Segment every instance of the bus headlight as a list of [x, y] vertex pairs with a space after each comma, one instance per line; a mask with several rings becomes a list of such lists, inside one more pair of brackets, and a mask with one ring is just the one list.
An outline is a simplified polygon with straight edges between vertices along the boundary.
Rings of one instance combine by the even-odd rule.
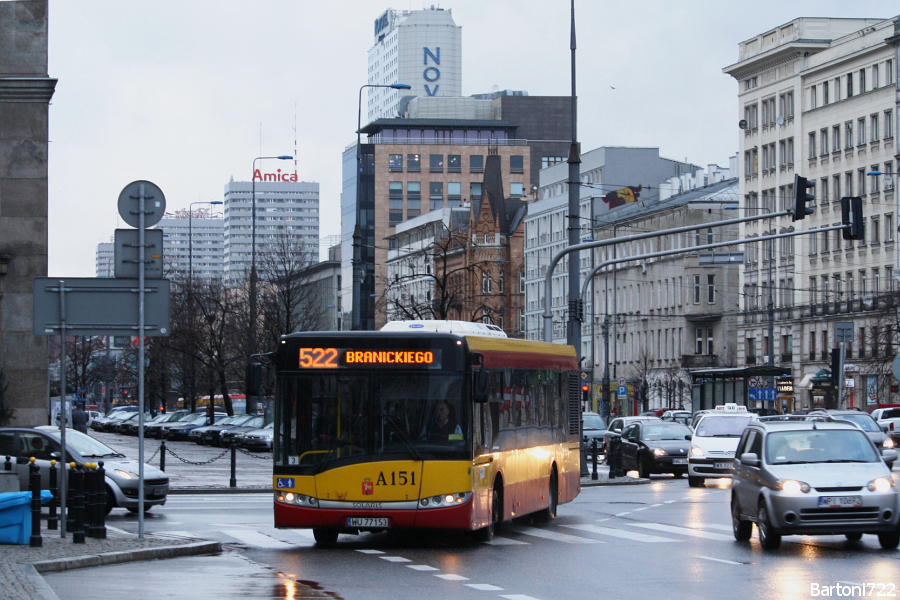
[[287, 504], [315, 507], [318, 503], [317, 499], [314, 497], [297, 494], [293, 492], [284, 492], [280, 491], [275, 493], [275, 497], [276, 501]]
[[463, 504], [469, 501], [472, 495], [471, 492], [463, 492], [459, 493], [448, 494], [441, 496], [437, 496], [420, 499], [419, 504], [420, 508], [440, 508]]

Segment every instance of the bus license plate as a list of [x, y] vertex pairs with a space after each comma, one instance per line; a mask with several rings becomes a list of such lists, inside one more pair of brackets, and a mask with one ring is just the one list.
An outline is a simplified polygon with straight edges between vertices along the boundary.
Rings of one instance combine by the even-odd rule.
[[721, 470], [732, 470], [733, 465], [729, 462], [715, 462], [714, 465], [714, 469]]
[[357, 517], [347, 517], [347, 527], [365, 527], [388, 528], [388, 518]]
[[861, 496], [857, 495], [852, 496], [820, 496], [818, 500], [818, 506], [826, 508], [858, 507], [862, 506]]

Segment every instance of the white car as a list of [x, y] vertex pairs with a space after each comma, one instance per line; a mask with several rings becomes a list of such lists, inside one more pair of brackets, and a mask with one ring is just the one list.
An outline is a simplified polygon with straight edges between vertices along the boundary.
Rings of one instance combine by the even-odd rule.
[[721, 406], [710, 412], [703, 415], [696, 423], [691, 441], [691, 446], [688, 456], [688, 479], [690, 487], [703, 487], [706, 478], [732, 477], [735, 453], [740, 438], [747, 425], [758, 417], [743, 406], [729, 403]]

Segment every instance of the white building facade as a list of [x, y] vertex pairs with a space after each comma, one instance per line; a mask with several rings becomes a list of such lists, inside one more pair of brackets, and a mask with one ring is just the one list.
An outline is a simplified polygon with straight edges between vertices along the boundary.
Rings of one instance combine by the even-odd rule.
[[374, 43], [368, 53], [368, 84], [385, 85], [400, 83], [411, 85], [411, 89], [367, 88], [368, 95], [365, 124], [380, 118], [392, 118], [398, 115], [398, 104], [403, 97], [410, 96], [432, 97], [437, 96], [448, 97], [461, 96], [462, 28], [454, 23], [451, 10], [432, 7], [420, 10], [387, 10], [374, 20]]
[[221, 214], [207, 209], [199, 208], [193, 211], [183, 210], [165, 216], [154, 228], [163, 230], [163, 262], [165, 275], [186, 278], [191, 275], [194, 279], [209, 279], [222, 277], [224, 273], [225, 256], [224, 247], [224, 220]]
[[[748, 250], [742, 276], [744, 303], [738, 336], [738, 356], [741, 366], [772, 363], [792, 370], [793, 385], [778, 390], [775, 409], [800, 410], [828, 404], [824, 393], [812, 387], [814, 375], [829, 366], [836, 322], [853, 322], [854, 341], [844, 345], [847, 352], [844, 377], [850, 390], [838, 404], [864, 408], [889, 401], [889, 358], [893, 359], [895, 330], [891, 324], [897, 262], [896, 230], [898, 209], [892, 175], [869, 176], [869, 172], [895, 173], [897, 164], [897, 20], [798, 18], [739, 44], [739, 62], [723, 69], [739, 82], [738, 107], [741, 124], [741, 206], [750, 213], [792, 209], [795, 174], [815, 183], [814, 213], [795, 223], [789, 216], [742, 225], [742, 238], [797, 230], [812, 232]], [[865, 219], [864, 240], [844, 240], [841, 231], [813, 232], [818, 229], [842, 224], [841, 197], [862, 197]]]
[[224, 202], [224, 271], [226, 278], [232, 281], [248, 277], [254, 253], [254, 228], [253, 211], [254, 197], [256, 206], [255, 229], [255, 249], [256, 267], [260, 268], [261, 254], [275, 247], [301, 243], [318, 258], [319, 232], [319, 183], [297, 181], [296, 175], [272, 173], [259, 173], [260, 180], [254, 183], [232, 181], [225, 185]]

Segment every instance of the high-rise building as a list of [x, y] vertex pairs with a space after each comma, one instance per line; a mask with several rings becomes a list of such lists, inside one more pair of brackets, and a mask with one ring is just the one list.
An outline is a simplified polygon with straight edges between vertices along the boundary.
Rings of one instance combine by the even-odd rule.
[[319, 235], [319, 183], [296, 181], [296, 175], [282, 174], [279, 169], [277, 173], [259, 173], [257, 182], [230, 182], [225, 186], [224, 203], [224, 270], [226, 278], [233, 280], [248, 277], [254, 252], [253, 241], [253, 200], [255, 196], [256, 213], [255, 222], [255, 248], [256, 268], [260, 270], [262, 254], [301, 243], [318, 257]]
[[111, 278], [115, 276], [115, 264], [114, 260], [115, 256], [114, 242], [98, 243], [96, 254], [96, 277], [101, 278]]
[[181, 210], [172, 215], [166, 215], [154, 228], [164, 230], [163, 249], [164, 271], [166, 276], [183, 277], [190, 275], [195, 279], [208, 279], [220, 277], [224, 274], [225, 255], [224, 248], [224, 220], [221, 215], [212, 213], [207, 209], [200, 208], [193, 211]]
[[461, 27], [454, 23], [451, 11], [432, 6], [428, 9], [403, 11], [389, 9], [375, 19], [374, 44], [368, 53], [368, 84], [388, 85], [401, 82], [411, 86], [411, 90], [400, 90], [388, 88], [368, 88], [367, 117], [365, 123], [382, 118], [392, 118], [398, 115], [398, 106], [404, 97], [455, 97], [461, 95], [462, 36]]

